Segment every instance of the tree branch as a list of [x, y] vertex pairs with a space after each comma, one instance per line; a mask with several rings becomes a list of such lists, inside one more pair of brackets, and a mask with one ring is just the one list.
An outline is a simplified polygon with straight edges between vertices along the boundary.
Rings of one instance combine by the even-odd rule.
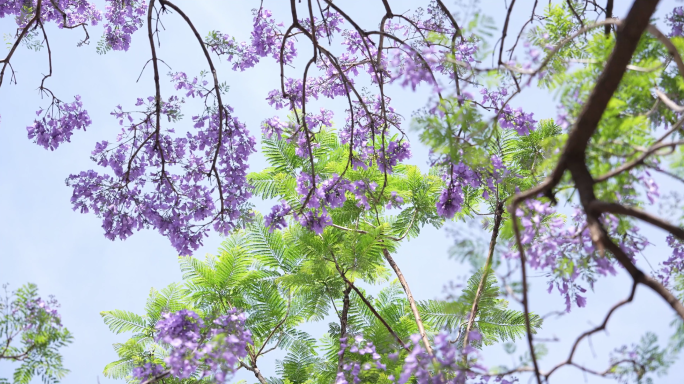
[[394, 271], [405, 292], [410, 305], [410, 307], [417, 325], [422, 341], [426, 348], [427, 353], [431, 356], [433, 355], [433, 351], [431, 347], [425, 330], [424, 325], [409, 286], [399, 267], [398, 266], [387, 249], [383, 247], [383, 255]]
[[683, 241], [684, 239], [684, 229], [671, 224], [660, 218], [639, 209], [625, 206], [620, 204], [600, 201], [596, 200], [589, 204], [589, 210], [600, 213], [605, 212], [630, 216], [641, 220], [667, 231]]
[[502, 221], [502, 217], [504, 212], [504, 202], [497, 202], [497, 204], [495, 212], [494, 225], [491, 238], [483, 274], [479, 283], [471, 309], [464, 336], [464, 347], [468, 347], [469, 335], [477, 315], [479, 301], [481, 297], [491, 266], [496, 243]]
[[396, 339], [403, 349], [410, 352], [410, 350], [392, 328], [377, 311], [371, 303], [367, 300], [363, 294], [346, 276], [344, 272], [341, 268], [333, 252], [331, 250], [331, 254], [334, 263], [340, 275], [347, 285], [356, 292], [364, 303], [378, 320], [382, 323], [391, 335]]

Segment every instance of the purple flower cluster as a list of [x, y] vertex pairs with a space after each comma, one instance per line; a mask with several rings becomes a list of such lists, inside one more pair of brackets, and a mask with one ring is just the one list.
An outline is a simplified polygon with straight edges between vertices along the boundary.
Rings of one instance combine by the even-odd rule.
[[369, 356], [372, 362], [361, 363], [357, 361], [346, 362], [343, 366], [342, 371], [337, 372], [335, 384], [349, 384], [350, 382], [356, 384], [361, 382], [360, 373], [375, 368], [382, 371], [386, 370], [386, 365], [381, 362], [381, 355], [376, 352], [376, 348], [372, 342], [364, 340], [363, 335], [356, 335], [353, 340], [348, 340], [347, 336], [340, 339], [340, 349], [337, 355], [342, 355], [347, 351], [354, 354], [363, 359], [364, 356]]
[[[357, 206], [366, 210], [370, 209], [368, 195], [376, 191], [377, 183], [364, 180], [351, 181], [334, 174], [322, 181], [320, 176], [316, 175], [314, 184], [312, 176], [304, 171], [297, 176], [295, 191], [299, 194], [302, 211], [291, 208], [287, 202], [281, 201], [279, 205], [273, 206], [270, 213], [265, 216], [265, 224], [270, 230], [281, 229], [287, 226], [285, 217], [290, 214], [303, 226], [319, 234], [323, 232], [325, 227], [332, 225], [332, 219], [328, 210], [342, 207], [349, 197], [347, 193], [353, 195]], [[396, 191], [388, 191], [388, 195], [382, 201], [386, 208], [399, 207], [404, 203], [403, 197], [397, 195]]]
[[667, 35], [670, 37], [679, 37], [684, 36], [684, 7], [680, 6], [674, 8], [672, 12], [666, 16], [666, 22], [671, 28], [671, 32]]
[[199, 366], [200, 362], [199, 350], [201, 334], [200, 331], [205, 326], [203, 320], [194, 312], [190, 310], [183, 310], [173, 313], [167, 313], [163, 315], [161, 320], [155, 325], [158, 332], [154, 339], [158, 342], [162, 342], [171, 346], [171, 351], [165, 361], [168, 365], [172, 375], [179, 378], [189, 378]]
[[[436, 82], [436, 76], [439, 74], [450, 74], [454, 68], [451, 64], [445, 63], [447, 58], [453, 56], [450, 49], [433, 45], [422, 47], [421, 51], [416, 51], [405, 49], [396, 51], [389, 63], [389, 67], [392, 71], [391, 76], [391, 82], [398, 82], [403, 88], [410, 87], [414, 92], [419, 84], [423, 82], [433, 86], [434, 92], [440, 92], [441, 88]], [[476, 61], [474, 57], [477, 51], [477, 46], [471, 42], [464, 39], [454, 47], [453, 59], [457, 61], [459, 66], [469, 66]], [[402, 52], [405, 50], [409, 52]]]
[[534, 113], [526, 113], [520, 108], [513, 109], [509, 104], [504, 105], [506, 96], [508, 92], [506, 88], [500, 88], [499, 91], [490, 91], [486, 88], [482, 88], [480, 91], [483, 96], [482, 104], [492, 107], [498, 115], [498, 121], [501, 127], [505, 129], [514, 129], [520, 135], [527, 135], [534, 130], [537, 122], [533, 117]]
[[442, 175], [447, 187], [442, 191], [436, 204], [437, 214], [448, 219], [453, 218], [456, 213], [460, 211], [464, 196], [463, 187], [468, 186], [475, 188], [481, 186], [480, 175], [462, 162], [448, 166], [450, 171]]
[[678, 273], [684, 272], [684, 243], [670, 234], [667, 238], [667, 243], [670, 248], [672, 248], [672, 253], [666, 261], [662, 262], [662, 266], [659, 271], [656, 272], [657, 277], [666, 287], [669, 283], [670, 278]]
[[491, 174], [486, 177], [485, 181], [487, 188], [484, 188], [482, 195], [484, 199], [489, 199], [489, 193], [496, 190], [495, 184], [503, 183], [503, 179], [511, 174], [511, 171], [507, 169], [507, 168], [501, 159], [496, 155], [492, 155], [490, 158], [492, 166]]
[[650, 172], [644, 169], [644, 172], [636, 178], [642, 183], [645, 190], [645, 193], [647, 198], [651, 204], [655, 203], [657, 198], [660, 196], [659, 191], [659, 186], [651, 176]]
[[[85, 0], [56, 0], [52, 1], [42, 1], [40, 11], [42, 23], [55, 22], [60, 30], [66, 26], [71, 27], [80, 24], [87, 24], [96, 25], [102, 18], [101, 12], [97, 10], [94, 5]], [[33, 9], [34, 13], [37, 6], [37, 0], [5, 0], [0, 3], [0, 19], [9, 16], [14, 16], [18, 27], [21, 28], [25, 27], [33, 15], [26, 14], [28, 9]], [[66, 25], [64, 22], [66, 15]]]
[[[182, 379], [189, 378], [202, 366], [206, 367], [199, 372], [201, 377], [213, 376], [219, 382], [223, 382], [231, 376], [234, 371], [239, 359], [247, 356], [247, 345], [252, 343], [250, 331], [245, 329], [245, 315], [234, 308], [225, 315], [221, 316], [214, 320], [207, 331], [203, 321], [196, 313], [190, 310], [183, 310], [173, 313], [166, 313], [156, 325], [157, 333], [154, 340], [170, 345], [170, 355], [164, 360], [172, 376]], [[161, 365], [147, 364], [134, 370], [134, 376], [141, 379], [145, 379], [158, 375], [164, 371]]]
[[61, 317], [57, 309], [60, 305], [53, 295], [46, 301], [39, 297], [34, 297], [24, 301], [16, 301], [12, 303], [11, 311], [13, 315], [21, 314], [22, 318], [21, 321], [23, 327], [23, 331], [27, 332], [36, 331], [44, 331], [46, 326], [57, 330], [62, 328]]
[[325, 208], [317, 209], [308, 210], [301, 214], [295, 214], [295, 218], [298, 220], [301, 225], [313, 231], [317, 234], [322, 234], [325, 227], [332, 225], [332, 220]]
[[[223, 122], [219, 121], [218, 110], [210, 110], [203, 115], [193, 117], [195, 131], [176, 136], [173, 128], [157, 131], [155, 112], [156, 103], [154, 97], [137, 100], [136, 106], [143, 107], [139, 121], [133, 118], [134, 113], [125, 111], [120, 105], [113, 113], [122, 128], [114, 144], [104, 141], [97, 144], [92, 157], [100, 166], [111, 169], [113, 175], [103, 174], [90, 170], [68, 177], [67, 184], [73, 188], [72, 206], [83, 213], [92, 211], [102, 219], [106, 237], [110, 239], [125, 239], [136, 230], [152, 227], [167, 237], [180, 254], [187, 255], [199, 247], [211, 226], [220, 233], [226, 234], [235, 228], [236, 222], [244, 213], [243, 206], [251, 196], [251, 188], [246, 181], [248, 156], [255, 151], [255, 139], [249, 135], [244, 124], [231, 115], [232, 109], [228, 106], [223, 106]], [[179, 121], [184, 100], [172, 95], [161, 103], [161, 116], [171, 122]], [[178, 89], [193, 97], [207, 95], [201, 81], [188, 81], [186, 74], [173, 74]]]
[[[570, 312], [573, 300], [579, 308], [586, 306], [586, 297], [582, 296], [587, 290], [578, 283], [579, 276], [587, 281], [592, 288], [596, 278], [594, 272], [601, 276], [616, 275], [615, 261], [600, 254], [593, 244], [589, 230], [584, 223], [584, 216], [578, 208], [573, 215], [574, 227], [568, 227], [549, 204], [535, 200], [527, 201], [523, 209], [518, 209], [517, 214], [520, 218], [522, 226], [521, 242], [525, 249], [526, 260], [531, 268], [545, 271], [550, 278], [547, 286], [550, 294], [555, 286], [565, 299], [566, 311]], [[605, 215], [602, 220], [610, 235], [620, 239], [619, 245], [632, 259], [650, 243], [640, 236], [637, 227], [632, 227], [621, 237], [618, 231], [619, 220], [613, 216]], [[513, 249], [504, 255], [504, 258], [519, 258], [519, 252]], [[567, 271], [567, 265], [572, 265], [572, 271]], [[585, 264], [587, 268], [577, 268]]]
[[437, 214], [448, 219], [453, 218], [458, 211], [460, 211], [463, 200], [463, 191], [461, 185], [458, 183], [450, 183], [440, 194], [439, 199], [436, 205]]
[[292, 209], [286, 201], [281, 201], [279, 205], [276, 205], [271, 208], [270, 214], [264, 216], [264, 225], [269, 228], [269, 232], [273, 232], [273, 230], [278, 230], [287, 227], [287, 223], [285, 219], [286, 216], [291, 213]]
[[[422, 345], [420, 335], [411, 335], [412, 346], [411, 351], [405, 359], [401, 374], [397, 380], [392, 376], [388, 377], [395, 383], [404, 384], [415, 378], [415, 382], [419, 384], [462, 384], [468, 379], [479, 379], [481, 383], [488, 383], [493, 378], [492, 383], [511, 384], [518, 382], [516, 378], [507, 379], [500, 376], [492, 377], [487, 374], [487, 369], [478, 362], [479, 352], [470, 345], [460, 350], [450, 343], [448, 334], [440, 333], [435, 336], [433, 346], [434, 356], [430, 356]], [[481, 334], [475, 330], [470, 333], [469, 338], [474, 341], [481, 340]], [[470, 370], [463, 370], [460, 365], [465, 357]]]
[[[525, 69], [529, 69], [532, 63], [536, 64], [540, 63], [541, 59], [541, 55], [542, 51], [535, 47], [527, 40], [524, 45], [526, 55], [530, 58], [531, 63], [527, 63], [522, 67]], [[542, 36], [542, 41], [547, 40], [549, 36], [547, 33]]]
[[414, 42], [410, 46], [395, 42], [388, 43], [395, 49], [395, 53], [385, 67], [392, 69], [391, 82], [399, 81], [403, 87], [411, 87], [414, 91], [421, 81], [433, 86], [433, 90], [438, 92], [442, 89], [435, 81], [438, 74], [453, 76], [454, 65], [448, 62], [447, 58], [458, 61], [457, 67], [463, 67], [467, 68], [476, 61], [475, 56], [478, 50], [474, 40], [461, 37], [456, 40], [452, 52], [452, 47], [445, 45], [435, 45], [424, 40], [423, 36], [432, 32], [442, 35], [451, 36], [457, 32], [438, 5], [433, 0], [425, 10], [419, 8], [413, 15], [406, 15], [409, 24], [393, 23], [389, 19], [385, 25], [385, 31]]
[[434, 86], [436, 85], [433, 71], [435, 65], [444, 59], [437, 56], [445, 53], [437, 50], [437, 46], [425, 47], [420, 54], [412, 52], [409, 54], [399, 51], [395, 53], [390, 63], [390, 68], [393, 70], [392, 75], [392, 82], [398, 82], [403, 88], [410, 87], [414, 92], [419, 84], [423, 82]]
[[[262, 57], [271, 56], [279, 62], [280, 56], [280, 50], [284, 34], [281, 30], [283, 24], [275, 21], [270, 10], [262, 8], [258, 10], [253, 10], [253, 29], [251, 33], [251, 38], [249, 43], [245, 42], [239, 43], [234, 38], [227, 34], [222, 34], [216, 31], [212, 32], [206, 42], [213, 52], [221, 56], [227, 56], [227, 60], [233, 63], [233, 70], [238, 70], [243, 71], [256, 65]], [[288, 64], [293, 60], [297, 53], [293, 40], [290, 39], [285, 43], [283, 59], [283, 64]]]
[[319, 143], [314, 142], [313, 137], [313, 133], [320, 131], [321, 128], [333, 126], [332, 117], [333, 119], [333, 112], [325, 109], [321, 109], [319, 114], [306, 114], [303, 118], [306, 123], [306, 130], [303, 126], [298, 128], [289, 138], [287, 142], [295, 142], [297, 145], [295, 152], [298, 156], [305, 158], [310, 158], [313, 149], [319, 147]]
[[40, 110], [35, 113], [39, 116], [44, 113], [44, 115], [41, 120], [35, 119], [33, 125], [27, 127], [28, 138], [37, 144], [47, 149], [56, 150], [62, 142], [69, 142], [74, 130], [79, 129], [85, 130], [92, 122], [87, 111], [83, 107], [80, 96], [76, 95], [73, 103], [65, 103], [55, 99], [51, 105], [45, 110]]
[[[340, 178], [337, 174], [333, 174], [328, 180], [322, 182], [310, 199], [306, 206], [318, 209], [320, 207], [321, 213], [319, 216], [315, 215], [308, 215], [306, 219], [298, 218], [301, 224], [311, 229], [311, 223], [323, 225], [319, 229], [322, 230], [325, 226], [333, 224], [327, 212], [326, 208], [338, 208], [342, 206], [346, 200], [346, 192], [352, 193], [356, 200], [356, 206], [368, 210], [370, 206], [368, 199], [368, 194], [374, 192], [377, 187], [377, 183], [361, 180], [351, 181]], [[396, 205], [400, 201], [401, 197], [391, 197]], [[307, 189], [301, 187], [298, 192], [303, 195]], [[304, 201], [304, 196], [301, 201]]]
[[404, 203], [404, 199], [400, 196], [398, 196], [396, 192], [392, 191], [388, 202], [385, 207], [386, 209], [397, 208], [401, 208], [402, 204]]
[[383, 144], [380, 138], [387, 135], [389, 127], [401, 128], [401, 116], [391, 107], [389, 98], [385, 96], [384, 103], [385, 113], [383, 113], [383, 101], [379, 98], [368, 97], [363, 99], [363, 103], [357, 101], [353, 103], [353, 112], [347, 116], [345, 125], [341, 130], [339, 134], [340, 141], [344, 144], [349, 144], [356, 153], [354, 166], [365, 168], [373, 165], [373, 160], [377, 159], [378, 167], [387, 172], [392, 173], [392, 167], [400, 161], [408, 159], [411, 155], [409, 143], [405, 141], [386, 140]]
[[343, 206], [346, 200], [346, 192], [354, 190], [351, 183], [348, 180], [340, 178], [336, 173], [332, 177], [321, 183], [318, 191], [321, 196], [322, 194], [321, 203], [330, 208], [338, 208]]
[[239, 359], [247, 356], [247, 346], [252, 344], [251, 332], [245, 329], [245, 315], [233, 307], [227, 315], [223, 315], [213, 321], [213, 327], [209, 335], [209, 341], [203, 349], [204, 358], [203, 361], [209, 368], [204, 374], [212, 374], [218, 382], [224, 382], [231, 376], [234, 371], [234, 367], [239, 363]]
[[312, 230], [318, 234], [322, 233], [324, 228], [332, 224], [332, 220], [326, 208], [338, 208], [342, 206], [346, 200], [345, 192], [350, 189], [350, 184], [348, 180], [342, 179], [337, 175], [334, 175], [329, 179], [321, 183], [317, 175], [315, 179], [318, 183], [318, 187], [314, 189], [313, 178], [308, 174], [303, 171], [297, 179], [297, 185], [296, 190], [301, 196], [300, 202], [304, 208], [308, 208], [308, 210], [300, 214], [296, 212], [294, 214], [295, 219], [299, 221], [301, 225]]
[[411, 154], [410, 146], [408, 141], [397, 142], [395, 141], [390, 141], [384, 150], [381, 149], [379, 157], [377, 162], [378, 168], [381, 172], [391, 174], [394, 166], [401, 162], [410, 158]]
[[131, 35], [143, 26], [144, 20], [148, 6], [146, 0], [106, 0], [107, 4], [105, 7], [106, 11], [105, 16], [106, 21], [104, 26], [105, 30], [104, 35], [104, 40], [108, 47], [114, 50], [120, 50], [127, 51], [130, 47], [131, 39]]
[[142, 366], [134, 368], [132, 372], [133, 376], [142, 380], [143, 381], [152, 379], [161, 375], [165, 372], [164, 367], [160, 365], [151, 363], [147, 363]]
[[272, 117], [262, 122], [262, 135], [270, 140], [273, 136], [275, 134], [279, 140], [282, 139], [283, 131], [289, 127], [289, 124], [282, 121], [277, 117]]

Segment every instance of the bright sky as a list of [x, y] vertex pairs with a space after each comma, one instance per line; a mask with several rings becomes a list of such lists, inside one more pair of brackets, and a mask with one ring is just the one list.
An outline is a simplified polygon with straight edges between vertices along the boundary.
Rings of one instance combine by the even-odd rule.
[[[11, 61], [17, 73], [17, 85], [5, 83], [0, 91], [0, 125], [4, 139], [0, 141], [0, 283], [8, 282], [12, 290], [27, 282], [38, 283], [42, 296], [54, 294], [62, 304], [61, 312], [64, 323], [75, 334], [75, 342], [64, 350], [65, 364], [72, 372], [63, 382], [70, 383], [113, 383], [101, 374], [104, 366], [117, 358], [110, 344], [125, 341], [126, 335], [113, 335], [102, 322], [99, 311], [123, 309], [141, 313], [151, 286], [159, 289], [182, 279], [175, 252], [166, 239], [155, 232], [143, 230], [125, 241], [112, 242], [104, 238], [99, 218], [72, 212], [69, 201], [72, 191], [63, 184], [69, 174], [93, 168], [89, 157], [96, 141], [113, 139], [119, 129], [116, 120], [108, 114], [117, 104], [130, 108], [137, 98], [153, 94], [152, 72], [149, 68], [136, 80], [149, 56], [146, 33], [139, 30], [128, 53], [112, 52], [100, 57], [94, 50], [102, 30], [99, 26], [90, 29], [91, 45], [79, 49], [75, 45], [82, 35], [80, 30], [60, 31], [53, 27], [48, 28], [53, 54], [54, 75], [46, 85], [66, 100], [79, 93], [94, 123], [87, 132], [75, 132], [71, 142], [50, 153], [27, 140], [25, 127], [31, 123], [39, 106], [45, 106], [36, 89], [47, 68], [46, 51], [34, 52], [22, 48]], [[661, 299], [642, 287], [637, 291], [635, 303], [619, 312], [609, 324], [609, 331], [592, 338], [594, 355], [588, 343], [581, 344], [578, 362], [600, 369], [606, 367], [608, 352], [618, 346], [635, 342], [648, 330], [655, 332], [664, 340], [672, 333], [669, 324], [674, 315]], [[416, 297], [422, 299], [443, 297], [443, 286], [450, 281], [459, 281], [469, 273], [469, 266], [457, 264], [446, 257], [453, 241], [444, 230], [426, 228], [420, 237], [403, 246], [396, 257]], [[629, 294], [630, 282], [624, 272], [617, 277], [601, 279], [584, 310], [574, 309], [570, 316], [548, 322], [539, 337], [561, 337], [562, 342], [548, 344], [551, 353], [542, 360], [542, 368], [548, 368], [568, 357], [570, 343], [583, 331], [601, 322], [608, 308]], [[226, 102], [235, 108], [235, 113], [258, 137], [260, 121], [277, 114], [264, 100], [268, 91], [278, 87], [278, 67], [269, 59], [245, 73], [233, 72], [225, 61], [219, 67], [219, 77], [232, 86]], [[236, 36], [239, 41], [247, 40], [252, 20], [250, 9], [259, 6], [259, 1], [178, 0], [177, 4], [193, 19], [202, 33], [215, 29]], [[194, 75], [204, 68], [204, 62], [193, 35], [175, 14], [163, 16], [166, 29], [161, 35], [162, 46], [159, 55], [172, 69]], [[556, 117], [556, 103], [549, 94], [531, 91], [517, 98], [513, 104], [535, 113], [536, 119]], [[532, 311], [542, 314], [564, 308], [563, 299], [555, 293], [546, 294], [543, 277], [532, 277]], [[393, 104], [409, 126], [411, 112], [424, 104], [425, 92], [410, 93], [393, 86]], [[345, 7], [369, 26], [379, 20], [381, 1], [344, 1]], [[649, 239], [656, 244], [646, 255], [653, 266], [664, 258], [669, 249], [663, 247], [663, 236], [653, 229], [643, 228]], [[575, 369], [567, 368], [552, 378], [554, 383], [601, 383], [605, 380], [584, 376]], [[499, 29], [503, 21], [503, 1], [482, 0], [484, 10], [494, 17]], [[533, 0], [519, 0], [513, 18], [514, 27], [526, 21]], [[263, 4], [283, 20], [290, 16], [283, 1], [266, 0]], [[212, 233], [196, 256], [212, 253], [218, 248], [222, 238]], [[684, 364], [671, 368], [670, 376], [657, 382], [665, 384], [682, 383]], [[427, 152], [413, 136], [414, 164], [425, 166]], [[395, 11], [413, 8], [424, 1], [390, 1]], [[275, 373], [275, 365], [271, 356], [259, 364], [266, 377]], [[508, 356], [493, 352], [485, 364], [511, 363]], [[305, 327], [307, 331], [318, 337], [328, 327], [326, 322]], [[252, 170], [261, 170], [265, 165], [260, 153], [251, 159]], [[4, 34], [13, 32], [12, 20], [0, 20], [0, 30]], [[0, 377], [11, 377], [12, 366], [2, 362], [0, 366]], [[616, 1], [616, 15], [623, 15], [630, 1]], [[670, 0], [661, 2], [660, 17], [677, 4]], [[270, 208], [270, 202], [255, 202], [262, 212]], [[252, 376], [240, 371], [238, 377], [254, 381]], [[325, 105], [341, 112], [344, 106]], [[289, 73], [299, 75], [300, 69], [288, 69]], [[451, 226], [461, 232], [466, 225]], [[648, 265], [641, 262], [640, 267], [649, 271]], [[102, 10], [104, 1], [95, 1]], [[667, 190], [667, 181], [660, 188]], [[3, 47], [0, 56], [8, 51]]]

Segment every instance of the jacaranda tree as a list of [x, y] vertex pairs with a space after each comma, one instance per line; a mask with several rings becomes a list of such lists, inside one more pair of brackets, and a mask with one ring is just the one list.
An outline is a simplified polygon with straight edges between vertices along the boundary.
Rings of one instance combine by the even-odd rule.
[[[119, 359], [105, 367], [105, 375], [138, 383], [184, 383], [225, 382], [239, 369], [250, 370], [261, 383], [514, 383], [524, 374], [543, 384], [564, 366], [623, 382], [651, 383], [654, 375], [664, 374], [684, 346], [684, 215], [663, 218], [647, 211], [660, 195], [653, 173], [684, 183], [684, 95], [684, 8], [676, 7], [661, 24], [653, 18], [658, 0], [634, 0], [625, 19], [613, 18], [613, 1], [573, 0], [536, 4], [520, 30], [509, 28], [516, 1], [495, 5], [506, 9], [505, 23], [495, 26], [474, 0], [466, 5], [433, 0], [408, 12], [393, 9], [392, 1], [380, 0], [384, 10], [370, 29], [349, 15], [359, 4], [328, 0], [289, 1], [289, 16], [281, 20], [262, 2], [255, 2], [250, 40], [241, 42], [224, 31], [205, 31], [173, 1], [107, 0], [104, 12], [85, 0], [7, 0], [0, 2], [0, 17], [14, 18], [17, 28], [6, 57], [1, 60], [0, 86], [17, 78], [11, 60], [22, 44], [34, 50], [45, 49], [50, 70], [38, 86], [49, 102], [38, 110], [34, 122], [27, 127], [28, 138], [46, 149], [57, 150], [78, 130], [92, 125], [81, 96], [63, 100], [49, 89], [53, 57], [45, 24], [82, 31], [85, 46], [95, 25], [104, 24], [96, 52], [127, 51], [133, 38], [148, 39], [150, 69], [155, 89], [135, 100], [124, 101], [111, 112], [122, 129], [96, 144], [91, 156], [96, 167], [67, 177], [73, 209], [100, 217], [106, 238], [125, 239], [140, 229], [155, 229], [169, 240], [180, 255], [184, 281], [150, 293], [144, 315], [118, 310], [101, 312], [105, 322], [114, 333], [133, 332], [131, 339], [115, 346]], [[422, 228], [479, 217], [490, 240], [484, 250], [474, 252], [465, 240], [457, 243], [455, 255], [474, 264], [473, 274], [458, 294], [443, 300], [417, 300], [393, 255], [404, 241], [419, 236]], [[587, 305], [587, 292], [600, 278], [623, 271], [632, 278], [628, 297], [607, 310], [604, 320], [576, 339], [567, 359], [543, 371], [537, 362], [544, 353], [534, 339], [544, 320], [530, 311], [528, 278], [531, 269], [545, 275], [548, 292], [557, 291], [567, 311]], [[629, 304], [640, 286], [657, 294], [674, 313], [674, 337], [662, 348], [654, 334], [644, 333], [640, 343], [616, 350], [605, 370], [595, 371], [576, 362], [577, 345], [604, 329], [619, 308]], [[273, 90], [264, 96], [275, 111], [263, 111], [261, 143], [269, 168], [249, 174], [249, 156], [257, 151], [254, 126], [249, 130], [226, 101], [229, 87], [215, 66], [220, 59], [246, 74], [262, 60], [275, 60], [281, 71], [273, 74]], [[169, 73], [173, 92], [163, 91], [158, 41], [166, 18], [178, 18], [189, 28], [201, 50], [205, 70], [197, 74]], [[410, 163], [411, 149], [404, 119], [392, 106], [391, 90], [415, 91], [428, 91], [409, 123], [430, 153], [428, 174]], [[653, 247], [638, 230], [643, 221], [667, 232], [671, 255], [651, 272], [640, 271], [635, 261]], [[539, 121], [516, 104], [523, 89], [536, 88], [558, 94], [559, 112], [557, 118]], [[515, 366], [489, 366], [482, 347], [526, 338], [529, 350]], [[226, 238], [218, 254], [203, 261], [190, 257], [213, 230]], [[276, 366], [278, 377], [265, 378], [259, 365], [263, 356], [279, 348], [287, 354]], [[306, 322], [335, 319], [320, 339], [304, 331]], [[250, 198], [275, 202], [270, 212], [255, 213]], [[316, 105], [323, 100], [343, 104], [343, 116]], [[363, 285], [386, 283], [376, 296], [365, 291]], [[182, 111], [193, 102], [200, 112], [186, 119]]]

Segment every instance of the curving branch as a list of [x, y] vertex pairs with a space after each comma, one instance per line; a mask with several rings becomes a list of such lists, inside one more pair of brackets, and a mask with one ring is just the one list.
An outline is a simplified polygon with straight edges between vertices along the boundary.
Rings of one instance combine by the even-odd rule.
[[616, 310], [625, 305], [632, 302], [637, 288], [637, 284], [635, 281], [632, 286], [630, 294], [628, 298], [614, 305], [607, 313], [602, 324], [580, 335], [575, 341], [571, 349], [570, 355], [567, 360], [555, 366], [548, 372], [543, 375], [548, 379], [556, 370], [566, 365], [575, 365], [573, 359], [579, 344], [583, 339], [603, 330], [605, 330], [608, 322], [611, 317]]
[[639, 209], [625, 206], [620, 204], [600, 201], [596, 200], [589, 204], [589, 210], [601, 213], [605, 212], [610, 213], [630, 216], [641, 220], [667, 231], [682, 240], [684, 240], [684, 229], [671, 224], [660, 218]]
[[408, 352], [410, 352], [410, 350], [403, 341], [396, 333], [383, 317], [380, 315], [374, 307], [367, 299], [359, 289], [349, 280], [339, 264], [333, 252], [331, 251], [332, 260], [338, 272], [347, 286], [353, 290], [361, 299], [364, 303], [378, 320], [383, 324], [388, 331], [397, 341], [402, 348]]
[[37, 0], [36, 7], [36, 11], [34, 17], [30, 19], [24, 28], [22, 28], [17, 39], [11, 47], [9, 52], [4, 59], [0, 60], [0, 63], [3, 64], [0, 70], [0, 86], [1, 88], [6, 68], [10, 65], [10, 61], [19, 45], [26, 35], [32, 26], [39, 21], [42, 8], [42, 0]]

